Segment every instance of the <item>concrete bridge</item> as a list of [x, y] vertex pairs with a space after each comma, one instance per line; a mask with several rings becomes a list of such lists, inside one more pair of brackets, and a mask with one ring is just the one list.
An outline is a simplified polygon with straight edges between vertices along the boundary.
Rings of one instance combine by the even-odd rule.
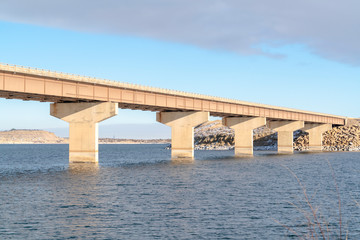
[[194, 127], [209, 120], [209, 115], [222, 117], [225, 125], [235, 130], [235, 156], [253, 156], [253, 129], [266, 125], [278, 133], [278, 153], [293, 154], [293, 132], [300, 129], [307, 131], [309, 135], [311, 151], [322, 151], [322, 134], [335, 126], [346, 125], [346, 117], [253, 103], [230, 99], [183, 92], [143, 86], [50, 71], [5, 64], [0, 64], [0, 97], [10, 99], [34, 100], [44, 102], [53, 102], [50, 106], [50, 114], [69, 123], [69, 162], [98, 162], [98, 123], [117, 114], [118, 108], [149, 111], [155, 111], [157, 121], [171, 127], [172, 148], [171, 155], [173, 159], [194, 157], [194, 140], [193, 131]]

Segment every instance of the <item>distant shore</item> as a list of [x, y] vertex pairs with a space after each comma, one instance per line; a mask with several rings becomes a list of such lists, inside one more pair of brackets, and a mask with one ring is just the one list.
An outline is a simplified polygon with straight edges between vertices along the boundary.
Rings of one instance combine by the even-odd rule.
[[[0, 131], [0, 144], [68, 144], [68, 138], [57, 137], [54, 133], [42, 130], [21, 130], [13, 129], [8, 131]], [[99, 144], [170, 144], [171, 140], [169, 139], [128, 139], [106, 138], [99, 138]]]
[[[143, 142], [132, 141], [116, 142], [100, 142], [99, 140], [99, 144], [120, 144], [118, 145], [125, 144], [123, 145], [128, 144], [170, 144], [170, 140], [169, 142], [165, 142], [154, 140], [155, 141]], [[17, 145], [34, 144], [45, 144], [43, 145], [50, 144], [60, 144], [58, 145], [64, 144], [68, 144], [68, 142], [54, 143], [48, 143], [30, 142], [1, 142], [0, 145]]]

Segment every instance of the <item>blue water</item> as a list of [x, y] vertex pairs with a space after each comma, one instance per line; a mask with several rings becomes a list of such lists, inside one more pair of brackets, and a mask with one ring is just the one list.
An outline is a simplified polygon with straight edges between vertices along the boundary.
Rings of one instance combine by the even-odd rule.
[[[252, 159], [235, 159], [232, 151], [199, 151], [195, 153], [196, 161], [192, 163], [175, 163], [170, 160], [170, 151], [164, 149], [165, 145], [100, 145], [100, 162], [98, 166], [87, 164], [68, 165], [68, 145], [0, 145], [0, 239], [297, 239], [296, 234], [305, 236], [311, 233], [307, 219], [313, 220], [306, 203], [303, 190], [291, 170], [304, 186], [313, 208], [317, 211], [318, 220], [322, 225], [324, 234], [332, 239], [337, 239], [340, 227], [339, 222], [338, 196], [336, 190], [336, 183], [340, 192], [343, 240], [347, 234], [349, 239], [360, 239], [360, 208], [355, 201], [360, 202], [360, 153], [336, 153], [277, 155], [273, 152], [257, 152]], [[330, 168], [334, 168], [334, 178]]]

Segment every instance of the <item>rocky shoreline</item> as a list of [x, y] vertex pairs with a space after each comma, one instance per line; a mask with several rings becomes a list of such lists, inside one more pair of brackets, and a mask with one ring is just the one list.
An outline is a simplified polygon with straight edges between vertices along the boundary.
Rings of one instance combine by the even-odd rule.
[[[350, 126], [343, 126], [334, 128], [331, 130], [324, 133], [323, 138], [323, 151], [360, 151], [360, 125], [352, 125]], [[303, 133], [298, 137], [294, 143], [294, 149], [298, 151], [303, 151], [308, 149], [309, 140], [309, 136]]]
[[[229, 150], [234, 148], [234, 131], [227, 127], [223, 126], [220, 120], [218, 120], [202, 124], [195, 128], [195, 150]], [[354, 122], [353, 125], [337, 127], [323, 134], [323, 151], [360, 151], [360, 126], [359, 122]], [[254, 130], [254, 150], [277, 150], [277, 133], [266, 127], [262, 127]], [[307, 133], [299, 130], [299, 131], [294, 132], [294, 151], [305, 151], [308, 149], [309, 141], [309, 137]]]

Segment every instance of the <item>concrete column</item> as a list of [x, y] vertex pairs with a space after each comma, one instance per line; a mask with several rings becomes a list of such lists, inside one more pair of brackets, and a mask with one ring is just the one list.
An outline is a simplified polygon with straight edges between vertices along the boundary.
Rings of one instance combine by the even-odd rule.
[[192, 159], [194, 158], [194, 127], [209, 120], [209, 112], [157, 112], [157, 121], [171, 127], [171, 155], [172, 159], [179, 159], [183, 158]]
[[262, 117], [227, 117], [222, 119], [224, 125], [234, 129], [235, 133], [235, 157], [248, 157], [253, 156], [253, 130], [262, 126], [266, 125], [266, 118]]
[[302, 121], [271, 121], [268, 123], [268, 127], [272, 129], [278, 133], [278, 153], [281, 154], [292, 154], [293, 152], [293, 132], [300, 129], [304, 127], [304, 122]]
[[100, 103], [55, 103], [50, 105], [50, 113], [51, 115], [67, 122], [69, 122], [69, 162], [85, 162], [98, 163], [98, 123], [113, 116], [117, 115], [118, 111], [118, 103], [104, 102]]
[[325, 124], [309, 123], [305, 123], [305, 127], [301, 130], [308, 132], [309, 134], [309, 151], [316, 152], [321, 152], [322, 150], [323, 133], [332, 129], [332, 124]]

